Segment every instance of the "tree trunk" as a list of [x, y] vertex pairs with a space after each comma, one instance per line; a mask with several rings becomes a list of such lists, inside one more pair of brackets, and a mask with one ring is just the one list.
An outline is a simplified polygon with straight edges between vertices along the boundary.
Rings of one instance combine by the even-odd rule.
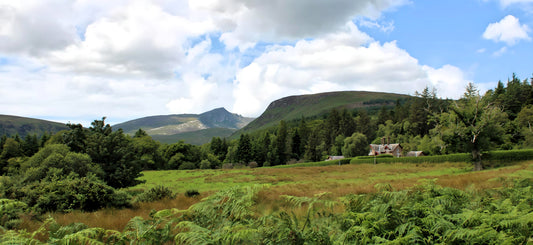
[[481, 152], [477, 149], [473, 149], [472, 152], [472, 157], [474, 165], [474, 171], [479, 171], [483, 169], [483, 167], [481, 159]]

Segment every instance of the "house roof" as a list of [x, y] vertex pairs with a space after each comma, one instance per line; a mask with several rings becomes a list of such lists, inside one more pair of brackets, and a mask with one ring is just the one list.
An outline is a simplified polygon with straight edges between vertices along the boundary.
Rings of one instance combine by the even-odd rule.
[[402, 149], [400, 144], [398, 143], [394, 144], [372, 144], [370, 145], [371, 149], [370, 155], [374, 154], [373, 153], [373, 152], [377, 152], [379, 154], [385, 154], [394, 152], [398, 147], [400, 150]]
[[330, 156], [329, 155], [328, 160], [338, 160], [343, 159], [346, 157], [342, 156]]

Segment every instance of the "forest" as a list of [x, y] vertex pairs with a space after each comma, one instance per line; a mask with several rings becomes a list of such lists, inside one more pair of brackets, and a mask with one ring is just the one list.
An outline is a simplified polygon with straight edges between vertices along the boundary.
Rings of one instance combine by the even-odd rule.
[[[521, 80], [513, 74], [506, 84], [499, 82], [497, 87], [481, 95], [474, 84], [469, 84], [459, 100], [439, 99], [437, 92], [426, 87], [409, 99], [395, 101], [395, 106], [383, 106], [376, 114], [361, 108], [353, 110], [340, 108], [318, 117], [285, 122], [281, 120], [278, 125], [269, 129], [241, 135], [236, 139], [214, 137], [208, 145], [196, 146], [182, 142], [163, 144], [154, 140], [140, 128], [134, 135], [127, 135], [121, 129], [115, 130], [103, 119], [94, 121], [89, 128], [79, 124], [66, 124], [70, 128], [55, 134], [28, 135], [23, 138], [3, 136], [0, 141], [0, 206], [4, 209], [0, 225], [6, 229], [17, 228], [21, 222], [17, 217], [21, 210], [38, 214], [49, 212], [69, 212], [73, 210], [93, 211], [105, 208], [128, 208], [136, 201], [153, 200], [170, 195], [168, 189], [157, 188], [135, 198], [125, 189], [143, 183], [139, 178], [144, 170], [180, 170], [275, 166], [301, 162], [318, 162], [333, 154], [351, 157], [368, 155], [370, 143], [379, 143], [385, 137], [402, 145], [404, 152], [417, 150], [429, 155], [440, 155], [456, 153], [470, 153], [474, 170], [483, 170], [483, 155], [490, 150], [526, 149], [533, 146], [533, 78]], [[221, 206], [214, 196], [188, 210], [186, 214], [170, 210], [155, 214], [152, 221], [137, 221], [159, 227], [178, 223], [178, 230], [189, 231], [174, 238], [184, 243], [195, 243], [196, 239], [219, 239], [259, 239], [276, 241], [278, 235], [259, 229], [264, 223], [280, 225], [288, 233], [283, 236], [295, 241], [324, 238], [333, 232], [322, 227], [336, 227], [336, 239], [347, 241], [365, 239], [369, 243], [380, 242], [371, 232], [385, 232], [383, 239], [433, 239], [437, 241], [465, 241], [459, 234], [444, 234], [442, 228], [430, 228], [430, 223], [443, 218], [444, 224], [450, 227], [462, 222], [470, 222], [478, 226], [485, 218], [482, 213], [475, 213], [476, 220], [470, 220], [461, 210], [473, 200], [482, 208], [492, 209], [517, 208], [516, 215], [521, 215], [521, 198], [531, 194], [529, 189], [504, 190], [499, 195], [520, 195], [511, 200], [515, 206], [507, 207], [501, 202], [489, 207], [475, 196], [433, 186], [411, 192], [391, 192], [387, 189], [378, 196], [353, 196], [346, 200], [347, 213], [341, 219], [328, 217], [327, 202], [322, 202], [319, 196], [309, 199], [287, 197], [287, 201], [298, 206], [307, 203], [310, 212], [319, 207], [325, 216], [307, 218], [301, 230], [294, 230], [296, 220], [287, 214], [266, 217], [252, 222], [250, 213], [245, 212], [255, 192], [245, 193], [234, 189], [231, 195], [242, 195], [235, 199], [223, 200], [237, 206]], [[219, 218], [238, 231], [234, 237], [216, 237], [214, 233], [225, 226], [205, 223], [208, 215], [204, 209], [214, 210], [227, 209]], [[380, 228], [367, 226], [370, 218], [374, 223], [381, 219], [380, 205], [385, 208], [402, 204], [409, 208], [401, 213], [390, 213], [400, 227], [383, 224]], [[450, 195], [457, 199], [453, 205], [444, 203], [438, 214], [427, 209], [445, 195]], [[205, 227], [212, 227], [209, 237], [197, 238]], [[413, 198], [424, 201], [424, 207], [408, 201]], [[516, 224], [509, 224], [501, 229], [511, 231]], [[351, 230], [354, 223], [360, 224], [360, 230]], [[519, 239], [527, 239], [531, 234], [524, 232]], [[371, 212], [363, 218], [358, 212]], [[495, 193], [486, 193], [489, 200]], [[503, 236], [495, 230], [494, 237]], [[110, 236], [105, 239], [122, 239]], [[369, 202], [379, 202], [373, 207]], [[529, 218], [525, 225], [531, 227]], [[416, 217], [407, 216], [406, 211]]]

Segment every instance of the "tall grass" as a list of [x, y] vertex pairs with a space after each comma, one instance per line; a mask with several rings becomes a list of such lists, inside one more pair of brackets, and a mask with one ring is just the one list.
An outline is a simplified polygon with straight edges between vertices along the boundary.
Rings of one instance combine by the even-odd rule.
[[[94, 212], [51, 213], [50, 215], [61, 225], [79, 222], [86, 224], [90, 227], [101, 227], [105, 229], [121, 231], [132, 218], [138, 216], [148, 220], [153, 210], [159, 210], [175, 208], [185, 210], [205, 197], [224, 189], [247, 186], [258, 184], [265, 185], [255, 196], [255, 206], [257, 211], [260, 215], [286, 210], [283, 196], [306, 197], [312, 197], [317, 194], [328, 192], [331, 198], [337, 198], [352, 194], [368, 194], [375, 193], [377, 184], [387, 183], [393, 190], [404, 190], [419, 185], [425, 181], [431, 180], [444, 187], [451, 187], [462, 190], [480, 190], [497, 188], [506, 185], [500, 180], [510, 178], [521, 178], [533, 176], [533, 161], [518, 163], [511, 166], [477, 172], [470, 171], [471, 164], [467, 162], [431, 164], [426, 163], [418, 164], [402, 164], [398, 163], [384, 164], [354, 164], [311, 167], [275, 168], [265, 168], [222, 170], [162, 171], [151, 171], [145, 172], [146, 184], [130, 188], [130, 190], [147, 190], [152, 186], [162, 185], [170, 188], [174, 193], [178, 193], [178, 198], [148, 203], [140, 203], [131, 209], [105, 209]], [[33, 231], [39, 227], [39, 222], [28, 218], [21, 224], [23, 229]], [[202, 196], [195, 198], [188, 198], [184, 196], [185, 190], [194, 189], [200, 192]]]
[[[497, 189], [475, 190], [463, 190], [437, 185], [435, 180], [426, 180], [411, 188], [397, 191], [392, 185], [385, 183], [375, 184], [376, 191], [368, 194], [352, 194], [337, 198], [327, 193], [303, 196], [283, 195], [281, 202], [283, 208], [266, 213], [258, 212], [259, 194], [266, 186], [235, 187], [219, 191], [184, 210], [167, 209], [151, 213], [149, 218], [137, 217], [130, 219], [122, 230], [111, 230], [103, 228], [94, 228], [78, 223], [62, 226], [51, 218], [35, 232], [0, 230], [0, 243], [17, 244], [38, 244], [42, 241], [55, 244], [99, 244], [106, 243], [129, 244], [332, 244], [482, 244], [528, 244], [533, 242], [533, 202], [531, 202], [533, 179], [523, 178], [505, 178], [500, 181], [505, 186]], [[34, 234], [49, 234], [39, 242]]]

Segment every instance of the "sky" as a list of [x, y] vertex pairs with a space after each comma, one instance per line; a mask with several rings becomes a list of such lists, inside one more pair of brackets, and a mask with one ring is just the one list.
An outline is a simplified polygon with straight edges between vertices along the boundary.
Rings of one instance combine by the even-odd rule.
[[147, 116], [189, 113], [197, 114], [220, 107], [247, 117], [257, 117], [275, 100], [286, 96], [345, 90], [390, 92], [413, 95], [427, 87], [436, 89], [438, 98], [460, 98], [469, 82], [474, 82], [482, 92], [494, 88], [499, 80], [506, 82], [514, 73], [523, 80], [533, 76], [533, 0], [449, 0], [443, 1], [409, 0], [116, 0], [0, 0], [0, 114], [23, 116], [61, 122], [81, 123], [86, 127], [91, 121], [105, 117], [112, 124]]

